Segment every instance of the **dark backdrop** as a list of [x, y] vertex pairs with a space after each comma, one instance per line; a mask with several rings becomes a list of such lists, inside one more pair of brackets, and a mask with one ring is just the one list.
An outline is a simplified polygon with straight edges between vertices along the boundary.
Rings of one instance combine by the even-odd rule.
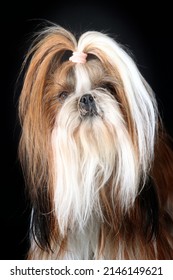
[[48, 20], [61, 25], [77, 33], [89, 30], [95, 30], [108, 32], [131, 51], [140, 70], [155, 92], [158, 100], [160, 112], [168, 132], [173, 136], [172, 85], [172, 32], [171, 28], [172, 22], [171, 7], [168, 7], [165, 0], [161, 7], [157, 0], [157, 5], [151, 7], [151, 4], [146, 1], [137, 1], [137, 5], [128, 0], [126, 5], [124, 1], [111, 3], [109, 0], [104, 3], [94, 4], [94, 1], [70, 1], [70, 4], [64, 1], [33, 1], [9, 1], [1, 7], [1, 39], [1, 56], [0, 60], [1, 76], [1, 138], [1, 190], [0, 194], [1, 204], [1, 223], [0, 227], [1, 237], [0, 259], [23, 259], [28, 245], [29, 206], [25, 194], [24, 180], [19, 165], [17, 155], [17, 150], [20, 131], [17, 115], [17, 103], [21, 86], [20, 81], [16, 87], [16, 82], [24, 56], [31, 42], [31, 37], [34, 31], [39, 29], [38, 25], [42, 23], [42, 20]]

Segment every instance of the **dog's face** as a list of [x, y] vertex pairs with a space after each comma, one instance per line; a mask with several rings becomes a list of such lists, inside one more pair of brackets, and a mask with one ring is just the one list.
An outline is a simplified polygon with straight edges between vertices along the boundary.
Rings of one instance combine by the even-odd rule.
[[[21, 158], [24, 164], [32, 188], [32, 196], [38, 198], [38, 193], [44, 192], [42, 200], [49, 198], [50, 206], [43, 211], [55, 211], [61, 233], [64, 237], [68, 229], [75, 227], [84, 228], [90, 218], [94, 216], [103, 221], [106, 216], [111, 216], [117, 206], [123, 212], [132, 205], [140, 188], [144, 182], [151, 164], [153, 154], [157, 121], [157, 110], [153, 93], [138, 71], [133, 61], [128, 55], [115, 41], [100, 32], [88, 32], [81, 36], [78, 43], [70, 33], [63, 29], [54, 27], [43, 34], [42, 40], [38, 42], [28, 55], [32, 56], [20, 100], [20, 114], [23, 127], [23, 132], [20, 145]], [[86, 63], [75, 63], [67, 58], [70, 51], [77, 50], [87, 53]]]

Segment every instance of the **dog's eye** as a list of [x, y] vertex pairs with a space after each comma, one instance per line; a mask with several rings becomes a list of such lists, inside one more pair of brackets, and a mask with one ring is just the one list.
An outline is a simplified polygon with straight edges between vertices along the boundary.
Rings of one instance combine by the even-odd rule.
[[114, 96], [115, 96], [116, 93], [115, 90], [114, 86], [110, 83], [108, 82], [109, 83], [105, 83], [101, 85], [102, 88], [106, 90]]
[[62, 102], [68, 97], [68, 92], [66, 91], [62, 91], [58, 96], [59, 101]]

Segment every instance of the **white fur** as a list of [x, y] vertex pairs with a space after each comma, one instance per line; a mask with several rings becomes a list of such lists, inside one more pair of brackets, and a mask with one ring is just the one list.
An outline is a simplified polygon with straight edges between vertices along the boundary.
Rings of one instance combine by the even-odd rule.
[[119, 44], [109, 37], [102, 33], [93, 31], [84, 33], [79, 40], [78, 45], [78, 50], [83, 51], [81, 50], [86, 49], [92, 53], [98, 55], [96, 50], [98, 49], [105, 53], [107, 59], [119, 73], [122, 80], [128, 101], [131, 111], [131, 115], [135, 123], [138, 137], [139, 152], [141, 168], [143, 169], [144, 173], [146, 173], [148, 165], [151, 160], [153, 155], [153, 151], [157, 118], [157, 107], [155, 99], [152, 90], [143, 78], [139, 72], [134, 62], [130, 56], [123, 49]]
[[[91, 90], [89, 77], [84, 69], [83, 65], [76, 65], [77, 90], [69, 97], [58, 114], [55, 126], [52, 135], [52, 142], [55, 159], [55, 172], [56, 176], [55, 183], [55, 208], [62, 236], [63, 236], [69, 226], [70, 229], [75, 228], [84, 230], [89, 218], [94, 215], [103, 220], [99, 197], [99, 191], [108, 181], [113, 173], [114, 177], [112, 188], [112, 193], [113, 201], [116, 195], [117, 186], [120, 186], [120, 196], [122, 208], [126, 210], [134, 201], [138, 191], [139, 182], [142, 172], [145, 173], [148, 166], [148, 160], [151, 156], [153, 151], [154, 131], [155, 127], [154, 116], [154, 109], [142, 83], [137, 75], [136, 81], [139, 85], [139, 91], [132, 94], [132, 82], [128, 81], [129, 86], [127, 95], [136, 95], [136, 97], [132, 97], [133, 107], [132, 113], [135, 122], [139, 140], [139, 160], [136, 155], [117, 101], [111, 97], [109, 93], [100, 89]], [[93, 118], [82, 120], [78, 108], [78, 104], [77, 100], [85, 93], [91, 93], [94, 97], [99, 115]], [[128, 78], [124, 77], [125, 81]]]

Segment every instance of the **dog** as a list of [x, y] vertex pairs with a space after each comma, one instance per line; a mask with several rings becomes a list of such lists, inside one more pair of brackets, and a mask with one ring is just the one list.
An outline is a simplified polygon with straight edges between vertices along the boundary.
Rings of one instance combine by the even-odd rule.
[[78, 39], [68, 30], [58, 25], [54, 24], [40, 31], [34, 40], [25, 58], [23, 69], [25, 73], [22, 90], [19, 99], [19, 116], [21, 127], [21, 134], [19, 146], [19, 156], [32, 208], [30, 228], [30, 246], [26, 259], [99, 260], [128, 259], [173, 259], [173, 159], [172, 142], [165, 130], [159, 113], [155, 94], [138, 69], [136, 64], [125, 48], [108, 35], [97, 31], [89, 31], [82, 34]]

